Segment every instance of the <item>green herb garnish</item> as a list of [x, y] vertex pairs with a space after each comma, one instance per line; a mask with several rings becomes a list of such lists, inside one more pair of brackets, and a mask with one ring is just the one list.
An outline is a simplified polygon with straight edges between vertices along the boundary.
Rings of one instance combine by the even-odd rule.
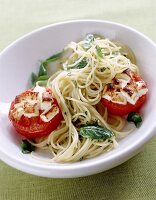
[[47, 68], [48, 64], [53, 62], [59, 59], [61, 56], [63, 52], [63, 51], [60, 52], [52, 56], [41, 62], [39, 69], [38, 75], [37, 76], [34, 72], [33, 74], [32, 72], [31, 79], [32, 86], [35, 86], [37, 81], [41, 81], [40, 82], [44, 81], [43, 86], [49, 78], [47, 74], [48, 74], [47, 72]]
[[97, 45], [96, 48], [97, 55], [101, 58], [103, 58], [102, 48], [101, 47]]
[[21, 147], [22, 153], [25, 154], [31, 153], [31, 152], [35, 150], [35, 147], [31, 144], [25, 139], [26, 140], [22, 140]]
[[85, 41], [83, 45], [84, 49], [88, 50], [92, 45], [92, 44], [94, 40], [95, 39], [93, 34], [87, 34], [84, 40]]
[[79, 69], [83, 68], [87, 65], [88, 61], [87, 58], [83, 58], [75, 67], [75, 68]]
[[99, 70], [102, 72], [103, 72], [107, 69], [104, 67]]
[[136, 112], [132, 112], [128, 114], [127, 121], [129, 122], [133, 122], [137, 128], [139, 127], [142, 121], [142, 120], [141, 116], [137, 113]]
[[34, 73], [32, 73], [31, 77], [31, 81], [33, 88], [35, 86], [37, 81], [38, 81], [38, 76]]
[[89, 114], [87, 113], [89, 112], [85, 111], [85, 115]]
[[70, 69], [81, 69], [85, 67], [88, 63], [88, 60], [85, 56], [79, 63], [75, 64], [68, 65], [67, 67], [68, 71]]
[[43, 81], [48, 80], [49, 77], [47, 75], [43, 75], [38, 77], [38, 81]]
[[60, 58], [62, 56], [63, 52], [64, 51], [62, 51], [58, 53], [53, 55], [45, 60], [43, 63], [45, 64], [46, 63], [47, 64], [53, 62], [54, 62]]
[[46, 70], [47, 64], [43, 62], [42, 62], [39, 69], [38, 76], [38, 77], [42, 76], [47, 75], [47, 68]]
[[98, 126], [91, 125], [89, 126], [84, 126], [80, 128], [80, 130], [79, 134], [84, 137], [87, 138], [99, 140], [104, 140], [109, 139], [114, 136], [114, 133], [111, 131], [109, 129]]

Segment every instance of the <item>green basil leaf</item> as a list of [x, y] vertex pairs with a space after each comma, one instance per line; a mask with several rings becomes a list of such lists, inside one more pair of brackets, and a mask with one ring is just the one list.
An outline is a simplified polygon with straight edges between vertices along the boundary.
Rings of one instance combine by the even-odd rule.
[[48, 80], [49, 77], [46, 75], [42, 75], [44, 76], [39, 76], [38, 79], [38, 81], [43, 81], [41, 80], [45, 81], [43, 80]]
[[39, 69], [38, 77], [45, 75], [47, 75], [46, 63], [42, 62]]
[[97, 55], [101, 58], [103, 58], [102, 48], [97, 45], [96, 47]]
[[45, 64], [46, 63], [47, 64], [55, 61], [59, 59], [61, 56], [63, 52], [64, 51], [62, 51], [58, 53], [53, 55], [45, 60], [43, 63]]
[[95, 39], [93, 34], [90, 33], [86, 35], [84, 40], [89, 42], [93, 42], [94, 40]]
[[94, 35], [92, 34], [87, 34], [84, 40], [85, 41], [83, 45], [84, 49], [89, 49], [91, 47], [94, 40]]
[[142, 121], [142, 120], [141, 116], [137, 113], [136, 112], [132, 112], [128, 114], [127, 121], [129, 122], [133, 122], [137, 128], [139, 127]]
[[39, 81], [38, 84], [38, 85], [42, 87], [46, 87], [47, 86], [47, 82], [49, 81], [46, 80], [41, 80], [43, 81]]
[[92, 126], [84, 126], [80, 128], [80, 130], [79, 134], [84, 137], [92, 139], [103, 140], [109, 139], [110, 138], [114, 136], [114, 133], [111, 131], [109, 129], [98, 126], [90, 125]]
[[61, 56], [63, 52], [64, 51], [62, 51], [58, 53], [46, 59], [46, 60], [41, 62], [38, 74], [38, 76], [34, 73], [32, 73], [31, 78], [31, 82], [33, 87], [37, 86], [36, 85], [36, 82], [39, 81], [41, 82], [44, 81], [43, 85], [47, 84], [46, 83], [46, 79], [47, 81], [49, 77], [47, 75], [47, 68], [46, 70], [48, 63], [49, 63], [53, 62], [59, 59]]
[[88, 63], [88, 60], [85, 56], [80, 62], [74, 65], [75, 64], [68, 65], [67, 67], [68, 71], [70, 69], [81, 69], [85, 67]]
[[26, 140], [22, 140], [21, 147], [22, 153], [26, 154], [30, 153], [35, 150], [35, 147], [31, 144], [25, 139]]
[[31, 80], [32, 86], [35, 86], [37, 81], [38, 81], [38, 76], [34, 73], [32, 73], [31, 76]]
[[86, 42], [83, 44], [83, 48], [87, 50], [91, 48], [91, 43], [90, 42]]
[[88, 63], [88, 62], [87, 58], [83, 58], [75, 67], [76, 69], [80, 69], [85, 67]]

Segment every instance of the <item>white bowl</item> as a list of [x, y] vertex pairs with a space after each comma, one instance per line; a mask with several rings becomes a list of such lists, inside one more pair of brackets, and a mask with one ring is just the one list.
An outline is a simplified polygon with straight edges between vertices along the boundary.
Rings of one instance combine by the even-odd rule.
[[130, 134], [119, 142], [119, 147], [94, 158], [74, 163], [61, 164], [55, 163], [45, 163], [34, 159], [29, 155], [22, 154], [20, 148], [19, 149], [20, 138], [13, 129], [8, 119], [6, 114], [0, 113], [0, 158], [5, 162], [13, 167], [25, 172], [40, 176], [49, 177], [60, 177], [64, 178], [69, 177], [76, 177], [89, 175], [107, 170], [116, 166], [126, 161], [139, 152], [144, 145], [155, 135], [156, 121], [155, 123], [156, 115], [156, 45], [148, 38], [132, 28], [120, 24], [104, 21], [92, 20], [82, 20], [78, 21], [72, 21], [55, 24], [44, 27], [30, 33], [14, 42], [0, 54], [0, 64], [1, 68], [0, 77], [0, 102], [9, 102], [19, 93], [26, 89], [30, 80], [30, 76], [32, 72], [37, 72], [38, 68], [38, 61], [44, 59], [61, 50], [71, 41], [77, 41], [82, 38], [88, 33], [96, 33], [104, 36], [124, 43], [131, 47], [135, 54], [137, 59], [137, 63], [140, 68], [145, 81], [147, 82], [149, 90], [148, 101], [142, 110], [143, 116], [143, 122], [141, 127]]

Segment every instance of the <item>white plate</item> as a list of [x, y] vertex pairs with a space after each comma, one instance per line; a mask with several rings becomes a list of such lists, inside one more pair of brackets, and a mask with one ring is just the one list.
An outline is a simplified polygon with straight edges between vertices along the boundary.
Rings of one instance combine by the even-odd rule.
[[131, 28], [120, 24], [110, 22], [94, 20], [82, 20], [78, 21], [71, 21], [50, 25], [39, 29], [17, 40], [4, 50], [0, 55], [0, 64], [1, 68], [0, 79], [0, 102], [9, 102], [19, 93], [29, 87], [30, 76], [32, 72], [37, 72], [38, 68], [38, 61], [45, 59], [53, 54], [58, 52], [64, 48], [70, 41], [77, 41], [82, 38], [88, 33], [96, 33], [104, 36], [124, 43], [131, 47], [135, 54], [143, 76], [148, 85], [149, 91], [148, 100], [142, 111], [143, 115], [143, 123], [141, 127], [129, 135], [120, 142], [118, 148], [91, 159], [79, 162], [63, 164], [53, 163], [47, 163], [34, 159], [29, 155], [22, 154], [19, 146], [21, 138], [15, 132], [8, 120], [7, 114], [0, 112], [0, 158], [9, 165], [25, 172], [40, 176], [49, 177], [76, 177], [89, 175], [107, 170], [124, 162], [139, 152], [143, 145], [149, 141], [155, 134], [156, 122], [155, 123], [156, 115], [156, 67], [156, 45], [148, 38], [142, 34]]

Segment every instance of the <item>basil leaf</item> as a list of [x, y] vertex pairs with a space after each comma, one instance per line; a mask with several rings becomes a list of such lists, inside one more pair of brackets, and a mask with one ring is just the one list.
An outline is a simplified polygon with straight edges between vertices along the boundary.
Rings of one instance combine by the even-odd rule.
[[139, 127], [142, 121], [142, 120], [141, 116], [137, 113], [136, 112], [132, 112], [128, 114], [127, 121], [129, 122], [133, 122], [137, 128]]
[[88, 62], [87, 58], [83, 58], [75, 67], [76, 69], [80, 69], [85, 67], [86, 66]]
[[58, 53], [53, 55], [53, 56], [50, 57], [46, 59], [43, 63], [46, 63], [47, 64], [55, 61], [59, 59], [61, 56], [63, 52], [64, 51], [62, 51]]
[[91, 47], [94, 40], [94, 35], [92, 34], [87, 34], [84, 40], [85, 41], [83, 45], [84, 49], [89, 49]]
[[63, 52], [64, 51], [62, 51], [58, 53], [53, 55], [45, 60], [41, 62], [38, 74], [38, 76], [34, 73], [32, 73], [31, 78], [32, 87], [33, 86], [35, 86], [37, 81], [44, 81], [43, 85], [45, 85], [46, 81], [45, 83], [45, 80], [48, 80], [49, 77], [47, 75], [47, 69], [46, 69], [48, 64], [57, 60], [60, 58]]
[[42, 62], [39, 69], [38, 77], [45, 75], [47, 75], [47, 73], [46, 64], [43, 62]]
[[38, 85], [42, 87], [46, 87], [47, 86], [47, 82], [49, 81], [46, 80], [42, 80], [38, 82]]
[[44, 80], [42, 81], [47, 80], [50, 78], [46, 75], [42, 75], [44, 76], [40, 76], [38, 77], [38, 81], [41, 81]]
[[31, 80], [32, 86], [35, 86], [37, 81], [38, 81], [38, 76], [34, 73], [32, 73], [31, 76]]
[[103, 72], [107, 69], [104, 67], [99, 70], [102, 72]]
[[84, 137], [92, 139], [103, 140], [109, 139], [110, 138], [114, 136], [114, 133], [111, 131], [109, 129], [98, 126], [90, 125], [92, 126], [84, 126], [80, 128], [80, 130], [79, 134]]
[[103, 58], [102, 48], [97, 45], [96, 48], [97, 55], [101, 58]]
[[81, 69], [85, 67], [88, 63], [88, 60], [85, 56], [80, 62], [75, 65], [73, 64], [67, 66], [68, 71], [70, 69]]
[[86, 35], [84, 40], [86, 41], [93, 42], [94, 40], [94, 35], [90, 33]]
[[[38, 77], [36, 74], [32, 73], [31, 78], [32, 86], [35, 87], [36, 86], [36, 82], [39, 81], [44, 81], [44, 82], [48, 80], [50, 78], [46, 75], [43, 75]], [[42, 84], [45, 85], [45, 84], [46, 83]]]
[[91, 48], [91, 44], [89, 42], [85, 42], [83, 45], [83, 48], [87, 50]]
[[22, 140], [21, 147], [22, 153], [26, 154], [30, 153], [35, 150], [35, 147], [31, 144], [25, 139], [26, 140]]

